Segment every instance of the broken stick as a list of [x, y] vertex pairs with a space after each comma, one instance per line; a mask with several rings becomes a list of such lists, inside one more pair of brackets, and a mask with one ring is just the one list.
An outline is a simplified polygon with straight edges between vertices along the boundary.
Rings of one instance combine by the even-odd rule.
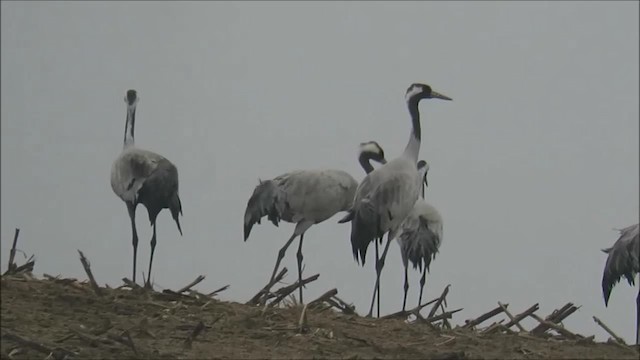
[[34, 256], [32, 255], [25, 264], [16, 267], [14, 263], [14, 267], [12, 274], [28, 273], [32, 273], [35, 263]]
[[516, 320], [514, 316], [507, 310], [508, 304], [503, 304], [500, 302], [498, 302], [498, 305], [502, 308], [504, 313], [510, 318], [512, 324], [513, 322], [522, 332], [526, 332], [526, 331], [519, 322], [521, 320]]
[[495, 332], [504, 321], [504, 319], [499, 320], [501, 321], [495, 322], [483, 330], [482, 329], [481, 334], [489, 334]]
[[230, 286], [229, 284], [218, 289], [211, 292], [212, 293], [207, 294], [208, 297], [212, 297], [223, 291], [227, 290]]
[[532, 314], [539, 309], [539, 305], [540, 304], [536, 303], [528, 309], [521, 313], [515, 316], [516, 317], [504, 326], [508, 328], [509, 328], [518, 323], [523, 319]]
[[293, 284], [279, 289], [276, 293], [276, 298], [268, 305], [272, 307], [276, 305], [290, 294], [299, 288], [309, 283], [318, 279], [319, 273], [309, 277], [305, 279], [302, 279], [302, 282], [297, 281]]
[[382, 317], [382, 319], [386, 319], [404, 317], [408, 316], [412, 314], [413, 314], [417, 316], [422, 309], [423, 308], [439, 300], [441, 298], [436, 298], [424, 304], [416, 306], [416, 307], [410, 310], [399, 311]]
[[[545, 318], [545, 320], [551, 323], [558, 324], [559, 323], [578, 309], [579, 308], [570, 303], [568, 303], [559, 310], [554, 310], [550, 315]], [[532, 330], [531, 329], [531, 333], [535, 335], [542, 335], [550, 327], [545, 324], [541, 323]]]
[[570, 331], [559, 325], [547, 320], [544, 320], [538, 316], [534, 314], [529, 315], [537, 320], [540, 324], [544, 324], [547, 327], [552, 329], [556, 331], [562, 335], [570, 339], [576, 339], [579, 337], [578, 336]]
[[431, 323], [439, 320], [446, 319], [450, 319], [452, 316], [452, 314], [456, 313], [464, 309], [460, 308], [455, 310], [445, 312], [431, 317], [426, 318], [425, 321]]
[[121, 280], [126, 284], [124, 285], [128, 286], [133, 289], [142, 289], [142, 287], [141, 286], [137, 284], [125, 277]]
[[445, 299], [449, 291], [449, 289], [451, 285], [450, 284], [445, 287], [445, 288], [439, 299], [438, 299], [436, 303], [431, 309], [427, 317], [427, 318], [431, 318], [433, 317], [440, 306]]
[[14, 260], [15, 256], [18, 237], [20, 230], [19, 228], [16, 228], [15, 231], [12, 247], [10, 251], [9, 261], [8, 266], [8, 268], [5, 274], [9, 274], [13, 272], [15, 268]]
[[471, 320], [467, 320], [465, 325], [462, 326], [462, 328], [470, 328], [480, 324], [481, 323], [503, 312], [503, 308], [499, 306], [498, 307], [482, 315], [475, 319]]
[[[259, 301], [263, 298], [263, 295], [267, 294], [273, 285], [282, 280], [282, 279], [288, 271], [286, 267], [284, 267], [278, 274], [275, 278], [266, 285], [245, 304], [250, 305], [257, 305], [263, 302]], [[266, 303], [266, 298], [265, 301]]]
[[80, 260], [86, 273], [89, 279], [91, 286], [96, 294], [96, 295], [101, 296], [102, 292], [95, 279], [90, 268], [90, 264], [82, 252], [83, 251], [77, 250], [80, 256]]
[[355, 307], [353, 304], [349, 304], [347, 303], [336, 295], [337, 296], [333, 296], [332, 300], [340, 307], [338, 307], [343, 313], [348, 314], [355, 314]]
[[618, 342], [622, 344], [626, 345], [626, 342], [616, 334], [605, 324], [598, 318], [595, 316], [593, 316], [593, 320], [615, 339]]
[[205, 279], [205, 276], [201, 275], [199, 275], [196, 279], [176, 292], [178, 293], [182, 293], [190, 289], [194, 286], [199, 283]]
[[308, 303], [307, 305], [312, 305], [321, 303], [326, 301], [330, 299], [338, 293], [337, 288], [336, 290], [335, 288], [328, 291], [316, 299]]

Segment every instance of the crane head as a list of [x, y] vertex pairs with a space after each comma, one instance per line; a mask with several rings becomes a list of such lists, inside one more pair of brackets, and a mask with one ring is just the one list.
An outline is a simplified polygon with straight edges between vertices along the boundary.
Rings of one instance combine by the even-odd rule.
[[134, 107], [137, 103], [139, 99], [137, 96], [137, 94], [136, 90], [131, 89], [129, 90], [128, 90], [124, 99], [125, 102], [129, 108]]
[[429, 170], [430, 167], [428, 163], [424, 160], [420, 160], [417, 164], [418, 171], [421, 173], [424, 184], [428, 187], [427, 174]]
[[414, 83], [409, 86], [406, 92], [405, 99], [407, 101], [413, 100], [430, 99], [434, 99], [451, 100], [453, 99], [435, 91], [428, 85], [419, 83]]
[[366, 157], [371, 159], [382, 164], [386, 164], [386, 160], [385, 156], [384, 151], [380, 145], [375, 141], [370, 141], [366, 142], [360, 143], [359, 150], [359, 155], [367, 155]]

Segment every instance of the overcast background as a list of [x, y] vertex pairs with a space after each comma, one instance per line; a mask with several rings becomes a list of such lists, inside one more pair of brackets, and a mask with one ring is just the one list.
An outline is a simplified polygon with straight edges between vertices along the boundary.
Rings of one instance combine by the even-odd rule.
[[[36, 272], [86, 279], [75, 249], [84, 250], [99, 282], [118, 286], [122, 277], [131, 277], [131, 231], [125, 204], [110, 190], [110, 166], [121, 150], [127, 88], [139, 90], [136, 145], [163, 154], [179, 167], [184, 237], [180, 237], [168, 211], [160, 213], [153, 277], [158, 289], [181, 287], [203, 273], [207, 279], [196, 288], [208, 291], [231, 283], [221, 299], [245, 302], [269, 279], [278, 251], [295, 227], [285, 222], [278, 229], [266, 221], [254, 228], [246, 244], [241, 237], [245, 205], [257, 182], [297, 168], [333, 168], [346, 170], [359, 181], [364, 175], [356, 160], [357, 144], [377, 139], [390, 159], [402, 153], [411, 127], [403, 93], [412, 82], [424, 82], [455, 100], [421, 102], [423, 133], [421, 157], [431, 162], [428, 198], [444, 215], [444, 240], [428, 278], [425, 299], [434, 298], [450, 283], [449, 308], [465, 308], [453, 317], [455, 324], [482, 314], [503, 301], [516, 313], [539, 301], [542, 316], [570, 301], [583, 306], [564, 323], [571, 329], [604, 340], [608, 337], [591, 319], [595, 314], [631, 343], [635, 335], [635, 289], [624, 283], [615, 287], [608, 309], [603, 304], [600, 283], [606, 256], [599, 249], [610, 246], [619, 236], [615, 230], [639, 221], [638, 2], [413, 2], [285, 3], [163, 2], [2, 2], [1, 167], [1, 266], [5, 268], [15, 227], [20, 227], [20, 249], [37, 257]], [[342, 213], [308, 230], [304, 245], [306, 276], [319, 273], [319, 280], [307, 286], [306, 300], [334, 287], [363, 314], [367, 312], [374, 281], [373, 250], [364, 269], [352, 259], [348, 225], [337, 224]], [[382, 278], [382, 313], [401, 309], [403, 276], [398, 246], [393, 243]], [[140, 237], [138, 267], [147, 271], [151, 229], [143, 206], [136, 212]], [[296, 279], [296, 241], [282, 263], [290, 269], [286, 282]], [[408, 307], [416, 304], [419, 275], [412, 271]]]

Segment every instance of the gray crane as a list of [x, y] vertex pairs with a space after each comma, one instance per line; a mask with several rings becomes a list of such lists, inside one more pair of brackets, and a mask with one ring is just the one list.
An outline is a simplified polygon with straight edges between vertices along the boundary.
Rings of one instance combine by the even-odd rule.
[[[442, 240], [443, 232], [443, 223], [442, 218], [438, 210], [433, 206], [425, 201], [425, 186], [428, 186], [427, 178], [427, 174], [429, 170], [429, 165], [425, 160], [420, 160], [417, 165], [418, 170], [423, 174], [424, 181], [424, 185], [422, 189], [422, 197], [417, 200], [412, 210], [402, 223], [400, 229], [396, 238], [399, 244], [404, 268], [404, 284], [403, 311], [406, 309], [406, 301], [408, 289], [408, 261], [411, 261], [414, 269], [418, 268], [422, 273], [418, 305], [420, 305], [426, 278], [426, 273], [429, 269], [430, 264], [438, 252]], [[367, 174], [374, 170], [369, 162], [365, 165], [361, 161], [361, 165]], [[383, 151], [377, 142], [372, 141], [370, 146], [376, 146]], [[378, 262], [378, 243], [376, 240], [376, 262]], [[379, 297], [379, 289], [376, 289], [377, 294]]]
[[[620, 234], [619, 238], [611, 247], [601, 250], [608, 254], [607, 260], [604, 269], [602, 280], [602, 288], [605, 306], [607, 306], [613, 288], [624, 276], [631, 287], [635, 285], [635, 277], [640, 271], [640, 247], [639, 224], [635, 224], [619, 230]], [[636, 312], [636, 344], [640, 345], [640, 286], [636, 301], [637, 305]]]
[[[269, 282], [273, 281], [287, 249], [296, 237], [300, 237], [297, 255], [298, 275], [298, 281], [302, 282], [302, 246], [304, 234], [312, 225], [320, 223], [333, 216], [338, 212], [348, 210], [351, 206], [357, 186], [357, 181], [349, 174], [341, 170], [326, 169], [324, 170], [299, 170], [286, 173], [269, 180], [259, 182], [248, 201], [244, 217], [244, 242], [248, 239], [252, 228], [256, 223], [260, 224], [261, 219], [265, 216], [277, 227], [281, 220], [296, 224], [293, 234], [279, 251], [277, 260]], [[375, 148], [368, 147], [359, 155], [364, 159], [372, 159], [376, 161], [384, 161], [384, 154], [377, 152]], [[302, 287], [299, 288], [300, 303], [303, 303]]]
[[[435, 91], [429, 85], [414, 83], [406, 91], [405, 98], [412, 121], [412, 130], [410, 134], [408, 143], [402, 155], [390, 161], [368, 174], [358, 186], [352, 207], [346, 216], [339, 221], [340, 223], [351, 222], [351, 241], [354, 258], [364, 265], [367, 249], [370, 243], [387, 235], [387, 241], [384, 250], [376, 267], [376, 280], [370, 310], [367, 316], [372, 315], [376, 291], [379, 287], [380, 275], [390, 243], [395, 237], [402, 222], [412, 209], [419, 196], [422, 179], [416, 166], [421, 142], [421, 129], [419, 109], [419, 101], [423, 99], [432, 99], [453, 100]], [[378, 301], [378, 317], [380, 305]]]
[[[368, 158], [362, 156], [364, 150], [368, 148], [375, 149], [380, 153], [384, 154], [382, 147], [375, 141], [368, 141], [370, 142], [360, 143], [360, 155], [358, 159], [361, 166], [365, 172], [365, 174], [371, 173], [374, 169], [370, 162]], [[378, 266], [379, 260], [379, 242], [374, 240], [375, 246], [375, 268], [379, 267]], [[379, 303], [379, 296], [380, 292], [375, 289], [378, 296], [377, 300]], [[387, 162], [385, 159], [384, 162], [379, 162], [383, 164]], [[380, 285], [378, 282], [378, 287]]]
[[411, 261], [414, 269], [419, 269], [422, 273], [420, 281], [420, 289], [418, 303], [420, 307], [424, 287], [426, 279], [426, 273], [429, 269], [432, 260], [434, 260], [441, 244], [443, 236], [443, 222], [441, 214], [435, 207], [424, 200], [425, 196], [425, 186], [428, 186], [427, 178], [427, 174], [429, 170], [429, 165], [426, 161], [422, 160], [417, 163], [418, 170], [423, 174], [424, 181], [424, 185], [422, 189], [422, 198], [417, 200], [412, 210], [400, 226], [400, 230], [397, 236], [397, 240], [400, 246], [404, 270], [404, 284], [403, 311], [405, 311], [408, 288], [408, 262]]
[[153, 232], [150, 244], [151, 248], [148, 273], [144, 284], [146, 288], [151, 288], [151, 274], [153, 258], [156, 244], [156, 219], [161, 210], [165, 208], [169, 209], [181, 235], [182, 231], [178, 216], [182, 211], [182, 207], [178, 192], [178, 172], [176, 166], [164, 157], [156, 153], [135, 147], [134, 142], [134, 135], [136, 108], [138, 99], [136, 90], [128, 90], [125, 97], [127, 108], [123, 150], [113, 163], [111, 170], [111, 187], [115, 194], [125, 202], [131, 222], [133, 253], [133, 270], [132, 281], [136, 282], [136, 265], [138, 238], [135, 220], [135, 212], [138, 204], [142, 204], [146, 207]]

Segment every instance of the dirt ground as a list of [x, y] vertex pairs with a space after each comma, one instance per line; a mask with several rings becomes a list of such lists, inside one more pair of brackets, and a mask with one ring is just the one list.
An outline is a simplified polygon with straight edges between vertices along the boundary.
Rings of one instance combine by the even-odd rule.
[[[256, 358], [336, 358], [347, 359], [380, 358], [482, 359], [495, 358], [523, 359], [544, 358], [638, 359], [638, 354], [634, 350], [615, 344], [597, 343], [587, 340], [574, 341], [503, 334], [482, 335], [475, 331], [459, 328], [443, 330], [424, 324], [388, 319], [371, 319], [341, 313], [332, 308], [310, 310], [307, 317], [308, 331], [299, 333], [300, 306], [290, 306], [266, 309], [238, 303], [224, 302], [208, 297], [180, 296], [127, 288], [118, 289], [102, 288], [102, 295], [98, 297], [88, 284], [68, 279], [41, 279], [4, 275], [1, 280], [1, 327], [2, 335], [0, 357], [4, 359], [62, 359], [129, 358], [140, 359], [163, 358], [191, 359]], [[201, 322], [200, 332], [193, 336]]]

